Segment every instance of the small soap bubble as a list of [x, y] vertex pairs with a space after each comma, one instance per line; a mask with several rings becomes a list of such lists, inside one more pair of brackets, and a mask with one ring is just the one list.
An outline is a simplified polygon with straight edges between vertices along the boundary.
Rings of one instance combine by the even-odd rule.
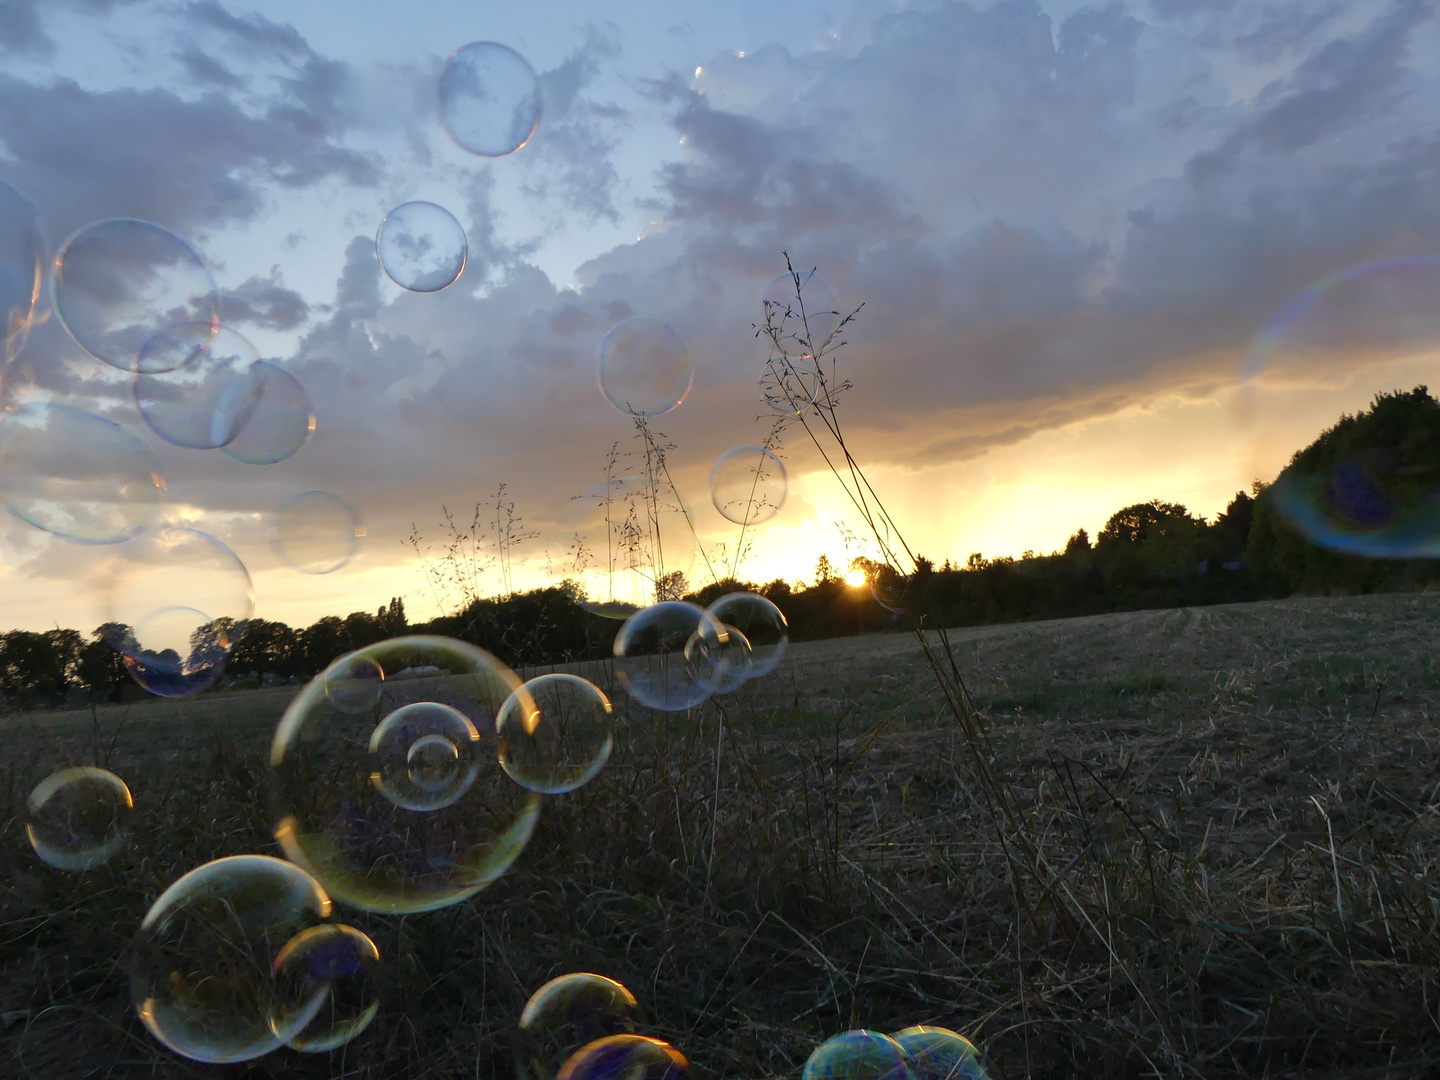
[[0, 415], [0, 500], [21, 520], [52, 535], [86, 544], [114, 544], [133, 538], [155, 519], [164, 484], [158, 473], [158, 457], [137, 435], [113, 421], [62, 405], [32, 401]]
[[397, 708], [376, 726], [368, 743], [372, 762], [371, 783], [396, 805], [415, 811], [429, 811], [449, 806], [461, 798], [478, 775], [480, 733], [468, 718], [452, 706], [422, 700]]
[[31, 202], [14, 187], [0, 179], [0, 346], [0, 362], [18, 354], [30, 327], [43, 280], [44, 240], [38, 216]]
[[716, 509], [729, 521], [746, 526], [762, 523], [774, 517], [784, 504], [787, 495], [788, 477], [784, 464], [772, 451], [760, 446], [748, 445], [733, 448], [721, 454], [712, 467], [710, 478], [711, 499]]
[[763, 676], [774, 670], [783, 659], [788, 648], [788, 623], [784, 615], [776, 605], [765, 597], [749, 592], [728, 593], [716, 600], [708, 609], [712, 616], [725, 625], [736, 628], [744, 635], [750, 650], [750, 659], [747, 677], [753, 678]]
[[671, 411], [682, 402], [693, 384], [693, 369], [685, 341], [667, 324], [654, 319], [636, 318], [619, 323], [605, 337], [599, 350], [598, 379], [602, 394], [617, 409], [635, 416], [657, 416]]
[[662, 1040], [634, 1034], [617, 1034], [594, 1041], [574, 1053], [564, 1064], [557, 1075], [555, 1080], [680, 1080], [688, 1074], [689, 1063], [677, 1049]]
[[[168, 443], [191, 449], [210, 449], [230, 444], [253, 418], [259, 398], [259, 387], [253, 371], [260, 358], [257, 350], [245, 337], [228, 328], [194, 322], [172, 325], [147, 341], [139, 353], [142, 369], [135, 377], [132, 394], [142, 417], [153, 432]], [[176, 354], [193, 350], [194, 356], [184, 364], [148, 372], [142, 366], [152, 354]]]
[[825, 1041], [814, 1050], [803, 1066], [801, 1080], [908, 1080], [904, 1051], [895, 1039], [877, 1032], [860, 1029], [841, 1033]]
[[913, 1026], [896, 1033], [891, 1037], [902, 1047], [912, 1080], [989, 1080], [975, 1046], [956, 1032], [942, 1028], [923, 1026]]
[[501, 706], [523, 683], [507, 666], [477, 647], [442, 637], [407, 635], [351, 652], [304, 687], [291, 703], [276, 730], [270, 758], [276, 836], [287, 856], [310, 871], [339, 901], [364, 910], [396, 914], [434, 910], [469, 898], [501, 875], [521, 853], [538, 820], [540, 796], [515, 784], [500, 766], [494, 721]]
[[602, 691], [584, 678], [562, 673], [551, 673], [525, 682], [522, 693], [512, 695], [503, 706], [496, 721], [501, 765], [514, 781], [529, 790], [552, 795], [574, 790], [594, 778], [608, 759], [613, 746], [612, 706]]
[[442, 290], [454, 282], [464, 270], [467, 257], [467, 241], [463, 228], [455, 217], [442, 207], [430, 202], [416, 201], [402, 204], [389, 212], [380, 225], [376, 239], [377, 255], [386, 274], [398, 285], [410, 291], [426, 293]]
[[773, 355], [765, 364], [759, 383], [762, 400], [773, 411], [785, 416], [797, 416], [802, 414], [819, 400], [824, 404], [827, 380], [819, 362], [807, 353], [793, 357]]
[[292, 568], [310, 574], [326, 574], [344, 567], [355, 554], [365, 533], [356, 510], [339, 496], [329, 492], [314, 490], [299, 493], [288, 500], [277, 510], [273, 545], [278, 556]]
[[27, 835], [38, 857], [53, 868], [64, 870], [89, 870], [106, 863], [124, 846], [127, 828], [134, 801], [126, 784], [112, 772], [97, 767], [77, 766], [60, 770], [44, 779], [30, 794], [27, 803]]
[[515, 1068], [517, 1080], [553, 1080], [570, 1056], [596, 1040], [615, 1035], [633, 1033], [644, 1018], [632, 993], [621, 983], [594, 973], [571, 973], [552, 979], [535, 991], [522, 1010], [515, 1045]]
[[709, 612], [685, 601], [663, 601], [635, 613], [620, 627], [613, 648], [617, 676], [632, 698], [641, 704], [664, 711], [680, 711], [700, 704], [714, 692], [724, 672], [720, 652], [727, 639], [723, 625]]
[[270, 1028], [289, 1048], [308, 1053], [328, 1052], [346, 1044], [366, 1029], [377, 1015], [379, 1003], [377, 978], [381, 955], [372, 940], [359, 930], [344, 924], [321, 924], [302, 931], [286, 943], [271, 966], [276, 984], [276, 1005], [270, 1014]]
[[531, 139], [540, 122], [542, 107], [539, 81], [531, 65], [515, 50], [494, 42], [474, 42], [459, 49], [448, 58], [439, 82], [440, 113], [443, 125], [459, 146], [480, 156], [500, 157], [520, 149]]
[[906, 574], [887, 564], [880, 564], [872, 570], [869, 580], [870, 590], [873, 597], [880, 606], [897, 615], [904, 614], [914, 609], [920, 599], [920, 583], [915, 574]]
[[[65, 330], [83, 349], [110, 365], [131, 372], [148, 372], [141, 354], [144, 344], [166, 329], [184, 321], [218, 326], [218, 291], [212, 275], [196, 252], [176, 235], [152, 223], [133, 219], [110, 219], [85, 226], [67, 239], [55, 256], [53, 274], [53, 306]], [[149, 363], [168, 364], [186, 353], [163, 349], [153, 354]], [[152, 367], [148, 373], [160, 372], [164, 367]]]
[[794, 357], [809, 357], [821, 352], [829, 344], [841, 321], [837, 294], [828, 281], [814, 270], [789, 272], [781, 275], [768, 284], [761, 294], [762, 317], [760, 341], [772, 354], [779, 353]]
[[221, 445], [226, 455], [245, 464], [266, 465], [281, 462], [299, 451], [315, 433], [316, 421], [312, 400], [301, 382], [291, 373], [271, 362], [262, 360], [252, 365], [243, 391], [236, 390], [254, 402], [246, 421], [231, 440]]
[[[753, 676], [754, 664], [752, 647], [743, 633], [735, 627], [721, 622], [727, 636], [717, 655], [722, 672], [714, 692], [718, 694], [730, 693], [737, 689]], [[702, 640], [698, 634], [687, 645], [687, 654], [702, 647]]]
[[[329, 917], [332, 903], [322, 887], [299, 867], [279, 859], [257, 855], [241, 855], [214, 860], [185, 874], [162, 893], [146, 914], [131, 951], [130, 975], [131, 995], [141, 1021], [158, 1041], [181, 1056], [208, 1063], [246, 1062], [272, 1051], [297, 1032], [271, 1025], [281, 1007], [274, 977], [275, 963], [288, 942]], [[295, 1023], [313, 1018], [300, 1014], [294, 1016]]]

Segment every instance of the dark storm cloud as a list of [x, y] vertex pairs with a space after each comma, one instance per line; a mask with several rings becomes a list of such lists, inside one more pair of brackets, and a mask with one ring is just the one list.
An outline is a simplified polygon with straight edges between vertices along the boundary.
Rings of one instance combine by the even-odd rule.
[[137, 0], [42, 0], [0, 0], [0, 51], [11, 53], [47, 54], [53, 50], [54, 43], [44, 29], [41, 13], [68, 8], [99, 15]]
[[220, 318], [223, 324], [231, 326], [250, 325], [276, 331], [293, 330], [309, 319], [309, 305], [299, 293], [284, 286], [280, 281], [277, 267], [268, 277], [254, 276], [222, 294]]

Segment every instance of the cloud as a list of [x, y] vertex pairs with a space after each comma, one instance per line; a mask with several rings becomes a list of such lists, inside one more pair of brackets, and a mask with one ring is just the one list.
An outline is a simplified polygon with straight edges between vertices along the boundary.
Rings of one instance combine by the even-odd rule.
[[250, 325], [277, 331], [292, 330], [304, 324], [309, 318], [309, 305], [301, 294], [284, 286], [281, 280], [279, 269], [275, 266], [268, 277], [252, 277], [222, 294], [221, 322], [226, 325]]

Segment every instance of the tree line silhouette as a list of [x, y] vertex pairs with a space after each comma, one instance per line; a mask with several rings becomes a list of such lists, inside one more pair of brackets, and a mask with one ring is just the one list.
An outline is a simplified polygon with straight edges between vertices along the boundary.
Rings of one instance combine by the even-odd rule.
[[[1211, 521], [1178, 504], [1155, 499], [1115, 511], [1095, 538], [1079, 528], [1058, 552], [989, 558], [973, 552], [963, 564], [917, 557], [915, 571], [902, 579], [893, 569], [860, 556], [848, 566], [866, 572], [868, 587], [849, 586], [828, 556], [821, 555], [809, 583], [776, 580], [763, 584], [727, 578], [686, 595], [704, 606], [731, 590], [755, 591], [769, 598], [784, 612], [796, 641], [867, 633], [903, 626], [902, 611], [934, 625], [967, 625], [1256, 600], [1303, 594], [1346, 594], [1423, 588], [1440, 579], [1440, 561], [1429, 558], [1372, 558], [1319, 546], [1303, 536], [1277, 508], [1271, 485], [1258, 481]], [[460, 612], [412, 626], [398, 597], [375, 612], [323, 617], [303, 630], [262, 618], [238, 626], [216, 622], [196, 632], [195, 648], [208, 648], [222, 632], [233, 643], [221, 688], [307, 679], [346, 652], [404, 633], [436, 633], [476, 643], [515, 668], [608, 656], [618, 622], [586, 611], [583, 588], [568, 581], [507, 596], [472, 599]], [[1277, 481], [1302, 473], [1338, 476], [1364, 497], [1356, 529], [1376, 528], [1375, 507], [1405, 508], [1427, 498], [1440, 502], [1440, 404], [1422, 387], [1376, 395], [1369, 409], [1341, 419], [1293, 457]], [[106, 623], [85, 639], [77, 630], [10, 631], [0, 636], [0, 701], [13, 707], [141, 696], [114, 644], [130, 635], [130, 628]]]

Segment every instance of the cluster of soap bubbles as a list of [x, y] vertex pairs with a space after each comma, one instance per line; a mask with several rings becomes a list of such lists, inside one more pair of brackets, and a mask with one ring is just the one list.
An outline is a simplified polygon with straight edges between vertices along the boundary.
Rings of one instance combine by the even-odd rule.
[[889, 1035], [863, 1029], [841, 1033], [825, 1041], [814, 1050], [803, 1066], [801, 1080], [989, 1080], [979, 1053], [973, 1044], [956, 1032], [940, 1027], [914, 1026]]
[[515, 1038], [514, 1057], [516, 1080], [612, 1080], [621, 1076], [629, 1080], [680, 1080], [688, 1073], [689, 1063], [680, 1051], [662, 1040], [636, 1033], [645, 1022], [634, 995], [622, 983], [594, 973], [573, 973], [554, 978], [535, 991], [522, 1010]]

